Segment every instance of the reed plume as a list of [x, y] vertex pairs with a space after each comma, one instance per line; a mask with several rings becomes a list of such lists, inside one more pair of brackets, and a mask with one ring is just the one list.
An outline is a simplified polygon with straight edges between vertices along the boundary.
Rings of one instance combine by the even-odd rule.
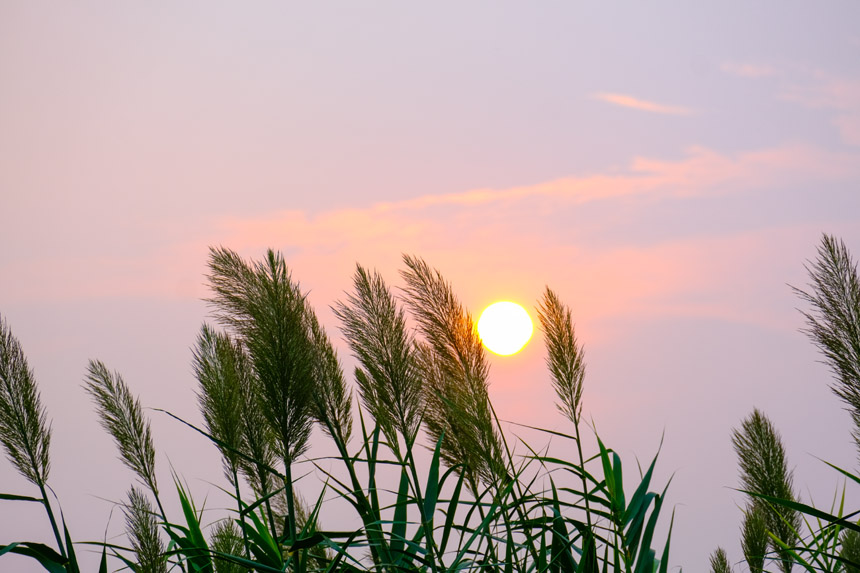
[[126, 523], [126, 530], [132, 546], [137, 561], [138, 571], [150, 573], [167, 573], [167, 563], [164, 547], [159, 534], [158, 520], [149, 501], [144, 492], [137, 488], [132, 486], [127, 495], [129, 501], [123, 507]]
[[450, 285], [438, 271], [432, 269], [420, 258], [404, 255], [404, 262], [408, 268], [401, 273], [406, 282], [405, 293], [406, 302], [425, 340], [424, 344], [418, 345], [418, 360], [424, 379], [425, 419], [428, 433], [435, 444], [443, 435], [441, 456], [450, 467], [464, 467], [472, 489], [476, 493], [478, 480], [487, 485], [498, 485], [507, 476], [502, 457], [503, 449], [499, 432], [494, 420], [488, 394], [488, 368], [483, 347], [471, 317], [454, 294]]
[[34, 375], [28, 364], [20, 344], [1, 314], [0, 316], [0, 440], [10, 461], [20, 474], [39, 488], [42, 502], [46, 510], [61, 556], [65, 559], [67, 551], [47, 494], [46, 486], [50, 468], [50, 457], [51, 425], [47, 418], [47, 413], [41, 402]]
[[18, 472], [33, 484], [41, 488], [46, 484], [50, 469], [49, 453], [51, 436], [51, 426], [48, 420], [46, 411], [42, 404], [33, 373], [28, 364], [19, 342], [13, 335], [4, 318], [0, 314], [0, 438], [9, 459]]
[[421, 378], [417, 368], [413, 338], [407, 331], [404, 311], [398, 307], [395, 298], [381, 276], [376, 271], [370, 272], [357, 263], [353, 279], [354, 293], [347, 295], [346, 302], [338, 301], [332, 309], [341, 322], [341, 329], [353, 353], [361, 365], [354, 370], [362, 402], [379, 425], [386, 439], [396, 454], [400, 455], [399, 434], [410, 448], [417, 434], [422, 413]]
[[193, 351], [193, 369], [199, 383], [198, 401], [208, 432], [217, 439], [216, 445], [221, 453], [225, 474], [231, 484], [236, 485], [236, 479], [242, 459], [240, 455], [243, 449], [243, 429], [244, 401], [241, 375], [236, 363], [238, 354], [227, 334], [217, 333], [204, 323], [198, 336], [196, 347]]
[[731, 570], [725, 550], [719, 546], [710, 557], [711, 573], [731, 573]]
[[744, 517], [741, 530], [741, 540], [743, 553], [748, 566], [751, 573], [762, 573], [764, 569], [764, 562], [770, 540], [768, 533], [767, 513], [769, 509], [761, 501], [757, 500], [750, 503], [744, 511]]
[[852, 433], [860, 455], [860, 282], [856, 265], [843, 241], [824, 233], [819, 246], [816, 259], [805, 266], [811, 280], [809, 293], [796, 287], [794, 291], [813, 307], [811, 311], [801, 311], [806, 320], [807, 326], [804, 331], [821, 351], [836, 380], [831, 386], [832, 391], [847, 404], [854, 426]]
[[310, 410], [315, 388], [314, 371], [315, 349], [309, 336], [305, 316], [305, 299], [298, 284], [294, 283], [281, 255], [269, 249], [265, 262], [247, 263], [231, 250], [223, 248], [212, 248], [210, 254], [208, 279], [214, 295], [209, 301], [219, 322], [232, 329], [247, 350], [260, 386], [261, 396], [260, 403], [268, 421], [278, 437], [279, 455], [288, 466], [297, 457], [306, 451], [313, 421]]
[[149, 421], [144, 417], [139, 399], [133, 396], [128, 386], [118, 372], [110, 372], [102, 362], [90, 360], [84, 387], [96, 404], [102, 427], [112, 436], [119, 450], [121, 461], [138, 476], [142, 483], [148, 487], [157, 498], [158, 488], [155, 470], [155, 454]]
[[312, 405], [312, 414], [329, 436], [344, 444], [348, 443], [352, 429], [352, 394], [346, 385], [342, 369], [335, 350], [325, 330], [320, 324], [312, 307], [306, 303], [306, 318], [308, 322], [311, 340], [316, 354], [314, 362], [314, 377], [316, 384]]
[[[784, 447], [780, 436], [770, 420], [759, 409], [755, 409], [743, 422], [740, 429], [732, 429], [732, 442], [739, 459], [741, 488], [746, 491], [786, 500], [797, 501], [797, 497], [793, 489], [793, 472], [788, 469]], [[801, 518], [797, 512], [784, 506], [768, 506], [764, 513], [767, 529], [791, 548], [797, 541], [797, 532], [800, 528]], [[767, 544], [779, 555], [779, 567], [785, 573], [789, 573], [792, 567], [792, 558], [789, 552], [783, 549], [770, 539]], [[750, 496], [750, 504], [764, 503], [758, 498]]]

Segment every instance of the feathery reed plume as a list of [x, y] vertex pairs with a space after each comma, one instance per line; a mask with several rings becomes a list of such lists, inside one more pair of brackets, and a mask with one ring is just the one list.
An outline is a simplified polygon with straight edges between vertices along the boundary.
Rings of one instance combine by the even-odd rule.
[[42, 489], [47, 481], [50, 468], [49, 450], [51, 435], [51, 430], [46, 411], [42, 405], [33, 373], [28, 364], [19, 342], [13, 335], [4, 318], [0, 315], [0, 437], [9, 459], [21, 475]]
[[[216, 523], [212, 530], [211, 547], [213, 551], [220, 553], [231, 555], [239, 555], [243, 548], [243, 539], [242, 535], [234, 521], [228, 520], [224, 520]], [[219, 558], [215, 555], [214, 564], [215, 573], [247, 573], [248, 569], [236, 563]]]
[[[841, 534], [841, 546], [840, 557], [855, 564], [860, 562], [860, 533], [854, 530], [844, 529]], [[844, 565], [844, 573], [860, 573], [860, 568], [846, 563]]]
[[557, 405], [558, 410], [575, 424], [579, 423], [582, 405], [583, 382], [585, 373], [584, 353], [576, 338], [570, 310], [548, 286], [537, 310], [542, 329], [544, 333], [547, 352], [546, 363], [551, 374], [554, 388], [560, 401]]
[[[267, 497], [269, 492], [274, 490], [274, 476], [269, 469], [275, 465], [276, 455], [276, 439], [260, 405], [260, 384], [253, 371], [249, 357], [240, 343], [231, 339], [227, 333], [217, 333], [215, 337], [215, 362], [211, 364], [230, 385], [235, 384], [236, 399], [231, 403], [230, 397], [234, 390], [226, 391], [227, 396], [222, 396], [216, 400], [220, 403], [219, 410], [229, 404], [238, 414], [239, 434], [238, 446], [233, 446], [241, 452], [243, 456], [233, 452], [239, 470], [246, 478], [257, 498]], [[232, 416], [225, 415], [223, 421], [219, 423], [225, 426], [233, 423]], [[221, 440], [233, 445], [233, 441], [228, 440]], [[269, 503], [267, 499], [266, 504], [268, 509]]]
[[726, 553], [724, 549], [719, 546], [713, 553], [710, 558], [711, 573], [731, 573], [731, 571]]
[[294, 282], [280, 253], [268, 249], [265, 261], [246, 263], [237, 253], [225, 248], [211, 248], [208, 280], [215, 296], [207, 301], [214, 307], [216, 320], [233, 329], [248, 352], [258, 384], [260, 401], [263, 412], [277, 439], [278, 452], [284, 463], [288, 507], [287, 530], [290, 539], [295, 539], [296, 531], [295, 509], [292, 492], [292, 462], [307, 450], [313, 422], [314, 397], [317, 391], [317, 361], [320, 353], [311, 334], [305, 297]]
[[477, 334], [471, 317], [458, 300], [449, 285], [438, 271], [432, 269], [420, 258], [404, 255], [404, 261], [408, 268], [401, 272], [406, 282], [406, 302], [427, 343], [419, 346], [419, 362], [424, 378], [425, 417], [428, 431], [434, 443], [444, 434], [441, 456], [449, 466], [464, 465], [474, 494], [478, 478], [487, 485], [498, 484], [506, 476], [502, 455], [503, 449], [498, 431], [494, 422], [488, 395], [488, 368], [482, 344]]
[[344, 444], [348, 443], [352, 429], [352, 393], [347, 387], [337, 355], [324, 329], [319, 323], [315, 313], [310, 305], [306, 303], [306, 317], [309, 324], [311, 337], [316, 353], [314, 364], [314, 374], [316, 385], [312, 407], [313, 416], [322, 426], [324, 432]]
[[583, 453], [579, 425], [581, 416], [583, 385], [585, 373], [584, 352], [577, 340], [570, 310], [551, 289], [547, 286], [537, 309], [538, 316], [544, 336], [547, 352], [546, 363], [551, 375], [553, 386], [559, 399], [556, 405], [559, 411], [574, 424], [577, 450], [581, 469], [580, 475], [588, 527], [592, 527], [591, 510], [585, 473], [585, 459]]
[[836, 379], [836, 383], [831, 386], [832, 391], [847, 404], [854, 423], [853, 435], [856, 445], [860, 451], [860, 282], [856, 265], [844, 243], [832, 236], [824, 234], [818, 249], [817, 259], [805, 266], [811, 279], [811, 293], [794, 287], [795, 292], [813, 307], [811, 312], [801, 311], [806, 319], [807, 327], [804, 331], [822, 352]]
[[741, 538], [743, 553], [751, 573], [762, 573], [764, 569], [764, 562], [770, 538], [767, 531], [767, 508], [759, 501], [752, 501], [744, 511], [744, 517], [742, 525]]
[[314, 371], [315, 349], [309, 337], [305, 315], [305, 298], [297, 284], [293, 282], [281, 255], [269, 249], [265, 262], [247, 263], [231, 250], [221, 248], [210, 251], [208, 280], [215, 296], [207, 301], [214, 307], [217, 320], [235, 331], [247, 350], [260, 384], [262, 406], [267, 419], [279, 438], [280, 456], [289, 464], [307, 450], [313, 420], [309, 414], [315, 388]]
[[22, 476], [38, 487], [61, 555], [66, 558], [66, 550], [46, 490], [46, 484], [50, 469], [49, 453], [51, 436], [51, 428], [45, 408], [41, 404], [40, 395], [33, 375], [19, 342], [14, 336], [4, 318], [0, 314], [0, 439], [8, 458]]
[[[742, 421], [741, 429], [732, 429], [732, 442], [739, 459], [741, 487], [746, 491], [792, 501], [798, 501], [793, 489], [793, 472], [788, 469], [783, 445], [779, 434], [769, 419], [757, 409]], [[797, 511], [781, 506], [772, 506], [764, 513], [768, 530], [791, 548], [797, 541], [797, 533], [801, 524], [801, 518]], [[769, 544], [779, 557], [779, 567], [785, 573], [789, 573], [792, 567], [791, 554], [769, 539]], [[751, 497], [750, 502], [754, 504], [762, 502], [757, 498]]]
[[197, 340], [197, 345], [193, 352], [193, 368], [200, 386], [197, 393], [198, 401], [208, 432], [222, 443], [217, 445], [222, 455], [226, 477], [234, 486], [239, 468], [241, 456], [237, 453], [242, 450], [242, 432], [243, 400], [238, 371], [235, 362], [236, 355], [231, 341], [226, 334], [218, 333], [204, 323]]
[[400, 450], [398, 432], [403, 436], [409, 448], [417, 434], [422, 413], [421, 380], [415, 362], [413, 340], [407, 330], [404, 310], [398, 308], [393, 295], [377, 271], [370, 273], [357, 263], [354, 278], [354, 294], [348, 294], [346, 302], [338, 301], [332, 309], [341, 322], [341, 329], [354, 355], [362, 365], [354, 370], [363, 403], [379, 425], [389, 444], [398, 455]]
[[96, 404], [102, 427], [114, 438], [120, 452], [120, 458], [127, 467], [136, 473], [139, 478], [153, 493], [157, 498], [158, 490], [155, 472], [155, 454], [149, 421], [144, 417], [139, 399], [135, 398], [119, 373], [111, 373], [102, 362], [90, 360], [84, 387]]
[[167, 561], [165, 557], [163, 544], [159, 534], [158, 521], [149, 500], [142, 490], [132, 486], [128, 493], [128, 503], [123, 506], [126, 522], [126, 530], [137, 560], [138, 571], [150, 573], [167, 573]]

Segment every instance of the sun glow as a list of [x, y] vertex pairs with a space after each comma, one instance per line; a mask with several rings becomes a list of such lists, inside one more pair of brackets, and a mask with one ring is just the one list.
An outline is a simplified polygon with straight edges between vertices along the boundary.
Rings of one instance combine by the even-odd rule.
[[477, 325], [478, 333], [485, 347], [496, 354], [505, 356], [517, 353], [527, 344], [533, 333], [533, 324], [527, 311], [520, 305], [512, 302], [502, 301], [490, 305], [482, 312]]

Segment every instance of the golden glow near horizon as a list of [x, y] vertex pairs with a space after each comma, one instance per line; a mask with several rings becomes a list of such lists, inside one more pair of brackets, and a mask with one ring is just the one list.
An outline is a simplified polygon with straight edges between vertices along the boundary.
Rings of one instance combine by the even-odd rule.
[[527, 311], [521, 305], [508, 301], [502, 301], [490, 305], [482, 312], [477, 324], [478, 333], [485, 347], [495, 354], [506, 356], [519, 352], [529, 341], [533, 333], [533, 324]]

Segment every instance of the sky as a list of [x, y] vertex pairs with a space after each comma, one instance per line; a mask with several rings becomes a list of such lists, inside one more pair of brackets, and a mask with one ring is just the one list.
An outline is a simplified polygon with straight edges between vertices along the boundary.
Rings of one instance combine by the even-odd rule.
[[[347, 373], [354, 365], [329, 306], [346, 297], [355, 263], [377, 269], [397, 288], [402, 253], [419, 255], [444, 275], [473, 314], [496, 300], [514, 300], [532, 309], [547, 284], [571, 307], [587, 362], [583, 411], [605, 442], [619, 451], [635, 484], [635, 460], [650, 461], [663, 439], [656, 484], [672, 479], [666, 504], [675, 510], [671, 566], [701, 572], [718, 544], [738, 563], [742, 497], [729, 435], [756, 406], [779, 428], [802, 500], [828, 508], [841, 482], [818, 458], [856, 469], [849, 417], [829, 388], [830, 374], [804, 333], [800, 301], [790, 287], [808, 285], [804, 264], [814, 257], [822, 233], [837, 235], [860, 257], [860, 4], [853, 2], [588, 3], [448, 2], [57, 2], [0, 0], [0, 311], [27, 354], [53, 427], [51, 480], [75, 540], [97, 540], [122, 533], [122, 515], [114, 508], [134, 479], [118, 460], [81, 385], [89, 358], [121, 373], [143, 402], [198, 422], [190, 348], [209, 313], [205, 275], [208, 247], [222, 245], [253, 259], [279, 249], [332, 336]], [[556, 414], [540, 333], [514, 357], [491, 357], [491, 398], [502, 419], [566, 431], [564, 420]], [[222, 505], [218, 453], [196, 435], [150, 410], [160, 481], [169, 485], [171, 464], [199, 499]], [[0, 542], [51, 539], [44, 513], [6, 502], [0, 522]], [[5, 459], [0, 462], [0, 492], [35, 494]], [[30, 562], [6, 554], [1, 565], [27, 572]]]

